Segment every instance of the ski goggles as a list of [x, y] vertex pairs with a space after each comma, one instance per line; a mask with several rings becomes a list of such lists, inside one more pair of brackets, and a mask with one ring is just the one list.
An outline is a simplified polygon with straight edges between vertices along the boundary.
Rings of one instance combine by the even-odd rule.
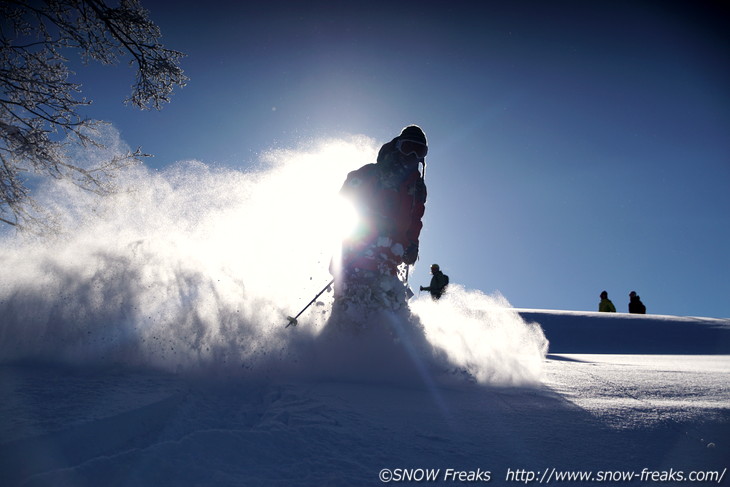
[[396, 148], [403, 154], [407, 156], [413, 154], [420, 159], [424, 159], [428, 151], [427, 145], [423, 143], [411, 140], [406, 140], [402, 139], [397, 141]]

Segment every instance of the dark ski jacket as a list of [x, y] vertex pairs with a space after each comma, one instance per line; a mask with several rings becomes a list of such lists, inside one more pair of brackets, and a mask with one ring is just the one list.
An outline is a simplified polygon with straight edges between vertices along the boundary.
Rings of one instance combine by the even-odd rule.
[[646, 309], [645, 305], [641, 302], [640, 297], [637, 295], [631, 297], [628, 307], [629, 313], [636, 314], [646, 314]]
[[360, 221], [356, 231], [343, 241], [342, 258], [343, 267], [385, 272], [395, 275], [397, 266], [403, 263], [411, 265], [416, 261], [427, 193], [425, 183], [419, 169], [420, 163], [416, 162], [408, 166], [404, 165], [399, 158], [395, 145], [398, 138], [382, 146], [375, 164], [368, 164], [348, 174], [340, 193], [353, 204], [359, 215]]
[[440, 298], [445, 291], [449, 283], [449, 277], [439, 270], [434, 272], [429, 287], [424, 287], [420, 290], [429, 291], [431, 295], [434, 300], [440, 299]]

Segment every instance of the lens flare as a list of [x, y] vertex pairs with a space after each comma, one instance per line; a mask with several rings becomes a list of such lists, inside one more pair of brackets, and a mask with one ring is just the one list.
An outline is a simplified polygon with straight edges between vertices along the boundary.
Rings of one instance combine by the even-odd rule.
[[333, 236], [334, 242], [339, 242], [353, 235], [360, 223], [360, 216], [352, 203], [345, 198], [339, 197], [333, 207], [332, 220]]

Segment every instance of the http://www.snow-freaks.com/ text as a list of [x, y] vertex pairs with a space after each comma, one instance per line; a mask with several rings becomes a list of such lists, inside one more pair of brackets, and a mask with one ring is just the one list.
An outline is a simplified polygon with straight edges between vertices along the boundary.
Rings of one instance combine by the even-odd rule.
[[449, 468], [385, 468], [379, 471], [379, 479], [382, 483], [425, 482], [473, 483], [499, 481], [499, 483], [545, 484], [565, 482], [583, 482], [606, 483], [632, 482], [659, 483], [670, 484], [674, 482], [682, 482], [714, 484], [721, 484], [727, 472], [727, 467], [720, 471], [708, 470], [704, 471], [662, 470], [654, 470], [647, 468], [640, 470], [623, 470], [573, 471], [548, 468], [541, 470], [516, 469], [508, 468], [506, 472], [498, 477], [495, 472], [486, 469], [464, 470]]

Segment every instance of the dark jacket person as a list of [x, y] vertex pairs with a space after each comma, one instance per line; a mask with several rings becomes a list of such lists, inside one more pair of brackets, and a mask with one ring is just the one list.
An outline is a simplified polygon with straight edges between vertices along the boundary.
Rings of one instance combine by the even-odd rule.
[[631, 291], [630, 295], [630, 301], [628, 307], [629, 313], [636, 314], [646, 314], [646, 308], [635, 291]]
[[419, 288], [423, 291], [429, 291], [433, 299], [437, 301], [441, 297], [449, 283], [449, 278], [440, 269], [439, 264], [433, 264], [431, 267], [432, 278], [430, 284], [427, 288], [422, 286]]

